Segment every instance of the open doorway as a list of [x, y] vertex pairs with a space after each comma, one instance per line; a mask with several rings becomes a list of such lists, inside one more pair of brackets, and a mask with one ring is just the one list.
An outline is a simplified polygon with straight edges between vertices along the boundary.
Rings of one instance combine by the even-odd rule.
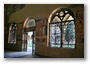
[[23, 29], [23, 36], [22, 40], [23, 40], [22, 46], [22, 50], [25, 51], [29, 52], [31, 55], [31, 53], [34, 54], [35, 52], [35, 26], [36, 28], [35, 19], [32, 17], [28, 17], [25, 21], [23, 27], [24, 31]]
[[31, 32], [27, 32], [27, 52], [31, 53], [32, 54], [36, 53], [35, 52], [35, 45], [34, 40], [35, 42], [34, 38], [35, 40], [34, 35], [34, 31], [29, 31]]

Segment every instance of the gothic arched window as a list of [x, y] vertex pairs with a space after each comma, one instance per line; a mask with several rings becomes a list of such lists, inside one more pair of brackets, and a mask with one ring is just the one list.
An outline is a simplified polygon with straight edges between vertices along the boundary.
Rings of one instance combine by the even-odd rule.
[[64, 48], [75, 48], [75, 43], [76, 45], [75, 40], [75, 20], [73, 12], [71, 10], [67, 8], [58, 8], [52, 12], [49, 17], [48, 22], [48, 27], [49, 25], [48, 30], [48, 40], [47, 41], [49, 42], [49, 46], [51, 47]]
[[15, 44], [16, 42], [16, 30], [17, 28], [16, 23], [11, 23], [9, 29], [9, 34], [8, 43], [10, 43]]

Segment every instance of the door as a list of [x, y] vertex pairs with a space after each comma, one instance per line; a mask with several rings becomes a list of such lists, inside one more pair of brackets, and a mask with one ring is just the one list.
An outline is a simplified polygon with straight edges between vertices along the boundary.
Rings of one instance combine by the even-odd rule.
[[27, 32], [23, 32], [22, 37], [22, 51], [27, 51]]
[[32, 40], [32, 54], [35, 54], [35, 31], [33, 31]]

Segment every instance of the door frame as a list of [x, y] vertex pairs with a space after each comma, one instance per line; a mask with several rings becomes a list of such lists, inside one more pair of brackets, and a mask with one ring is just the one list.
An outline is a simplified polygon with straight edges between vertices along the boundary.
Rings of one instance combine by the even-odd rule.
[[22, 51], [27, 51], [27, 46], [28, 42], [27, 44], [27, 38], [28, 32], [33, 32], [33, 36], [34, 35], [32, 39], [33, 40], [32, 45], [32, 54], [36, 53], [35, 52], [35, 48], [34, 50], [35, 44], [35, 39], [34, 41], [35, 36], [34, 31], [35, 33], [35, 30], [31, 30], [25, 31], [24, 29], [23, 34], [23, 36], [24, 38], [22, 42], [23, 45], [22, 48], [23, 46]]

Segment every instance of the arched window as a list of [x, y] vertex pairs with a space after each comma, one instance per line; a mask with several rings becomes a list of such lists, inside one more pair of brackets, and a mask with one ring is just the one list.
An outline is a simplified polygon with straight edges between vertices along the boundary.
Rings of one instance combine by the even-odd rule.
[[11, 23], [9, 29], [9, 34], [8, 43], [15, 44], [16, 42], [16, 30], [17, 28], [16, 23]]
[[23, 28], [27, 28], [34, 27], [36, 26], [35, 21], [36, 20], [32, 17], [29, 17], [25, 20]]
[[76, 45], [75, 40], [75, 20], [73, 12], [71, 10], [67, 8], [58, 8], [52, 12], [49, 17], [48, 22], [48, 27], [49, 25], [48, 30], [48, 40], [47, 41], [49, 42], [49, 46], [51, 47], [64, 48], [75, 48], [75, 43]]

